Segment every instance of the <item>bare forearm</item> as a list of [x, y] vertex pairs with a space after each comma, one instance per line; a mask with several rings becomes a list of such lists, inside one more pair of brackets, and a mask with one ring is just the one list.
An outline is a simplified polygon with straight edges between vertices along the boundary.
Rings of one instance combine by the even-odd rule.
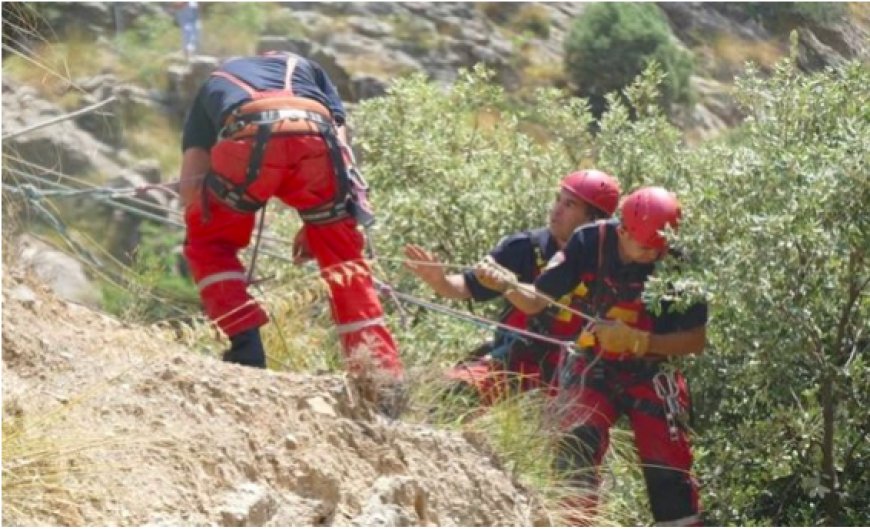
[[471, 298], [471, 293], [467, 286], [464, 277], [458, 274], [442, 276], [437, 280], [425, 281], [439, 296], [446, 298], [463, 300]]
[[341, 144], [350, 147], [348, 140], [347, 134], [347, 130], [346, 126], [342, 125], [336, 127], [336, 133], [339, 139]]
[[700, 326], [691, 330], [665, 334], [651, 334], [649, 344], [649, 353], [671, 356], [680, 356], [692, 354], [701, 353], [704, 349], [706, 341], [706, 326]]
[[210, 154], [208, 150], [198, 147], [191, 147], [184, 151], [180, 172], [180, 193], [184, 206], [191, 204], [197, 196], [201, 188], [204, 175], [211, 169]]
[[549, 304], [548, 300], [544, 297], [539, 295], [533, 285], [520, 283], [510, 288], [505, 291], [504, 296], [510, 303], [526, 314], [536, 314], [544, 310]]

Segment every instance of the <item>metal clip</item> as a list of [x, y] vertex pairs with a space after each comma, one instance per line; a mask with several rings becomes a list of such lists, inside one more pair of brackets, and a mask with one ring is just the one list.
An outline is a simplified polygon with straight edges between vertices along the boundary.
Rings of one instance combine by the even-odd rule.
[[673, 370], [664, 369], [655, 375], [653, 379], [653, 385], [657, 396], [664, 402], [666, 419], [668, 427], [669, 434], [671, 441], [677, 441], [679, 438], [679, 433], [677, 425], [677, 416], [683, 411], [678, 399], [679, 391], [674, 376]]

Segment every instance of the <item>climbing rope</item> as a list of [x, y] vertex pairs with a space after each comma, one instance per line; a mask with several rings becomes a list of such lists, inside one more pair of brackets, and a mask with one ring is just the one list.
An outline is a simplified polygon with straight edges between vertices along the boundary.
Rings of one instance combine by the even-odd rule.
[[[138, 187], [116, 188], [102, 186], [91, 186], [87, 188], [75, 188], [12, 168], [6, 168], [19, 176], [55, 189], [47, 189], [29, 184], [22, 184], [18, 186], [3, 184], [3, 189], [24, 196], [61, 235], [66, 233], [66, 227], [41, 204], [42, 199], [87, 196], [137, 216], [179, 228], [185, 227], [182, 223], [118, 201], [119, 197], [133, 193], [141, 193], [143, 188], [169, 188], [175, 183], [168, 183]], [[560, 340], [425, 300], [397, 290], [387, 283], [372, 276], [375, 285], [379, 292], [393, 300], [399, 312], [403, 327], [407, 325], [407, 315], [399, 300], [491, 329], [498, 329], [570, 350], [574, 347], [573, 342]], [[249, 284], [261, 283], [266, 280], [254, 280], [253, 275], [258, 253], [290, 264], [290, 259], [265, 249], [260, 249], [260, 240], [289, 244], [289, 241], [263, 235], [264, 219], [261, 213], [254, 249], [252, 253], [248, 276]], [[545, 299], [549, 304], [592, 322], [600, 320], [519, 284], [514, 288]], [[367, 256], [373, 264], [382, 261], [401, 261], [377, 255], [371, 234], [367, 229]], [[81, 249], [83, 255], [90, 256], [86, 249]], [[150, 208], [154, 207], [153, 203], [143, 201]], [[70, 241], [78, 251], [81, 247]]]

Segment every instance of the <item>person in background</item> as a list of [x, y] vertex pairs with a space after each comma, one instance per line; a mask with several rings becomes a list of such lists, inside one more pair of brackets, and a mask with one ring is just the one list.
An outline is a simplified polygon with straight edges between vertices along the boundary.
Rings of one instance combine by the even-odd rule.
[[[556, 419], [564, 438], [557, 463], [578, 493], [564, 502], [592, 516], [598, 501], [599, 468], [608, 447], [610, 429], [622, 413], [628, 416], [634, 435], [634, 442], [640, 457], [654, 519], [659, 526], [701, 526], [697, 483], [691, 474], [692, 454], [686, 421], [690, 404], [685, 376], [668, 366], [667, 359], [703, 352], [706, 338], [707, 304], [697, 302], [682, 313], [671, 312], [666, 303], [660, 316], [650, 315], [642, 300], [644, 285], [659, 260], [668, 252], [668, 245], [661, 233], [667, 226], [676, 229], [682, 212], [677, 197], [661, 187], [645, 187], [630, 193], [621, 206], [621, 219], [578, 228], [533, 284], [521, 284], [512, 272], [492, 262], [479, 264], [475, 270], [482, 283], [501, 293], [520, 310], [533, 315], [545, 310], [550, 301], [569, 293], [585, 292], [583, 310], [596, 318], [579, 336], [577, 354], [571, 358], [560, 375]], [[589, 522], [583, 516], [577, 523]]]
[[[524, 282], [533, 282], [551, 257], [562, 249], [576, 228], [582, 225], [611, 217], [618, 204], [620, 189], [616, 178], [599, 170], [589, 169], [574, 172], [564, 177], [551, 207], [547, 226], [521, 232], [505, 237], [487, 256], [508, 269]], [[550, 388], [560, 354], [558, 346], [499, 329], [492, 340], [476, 350], [469, 359], [450, 369], [446, 374], [453, 390], [470, 389], [485, 404], [491, 404], [511, 388], [527, 390], [544, 386]], [[452, 299], [486, 301], [499, 297], [500, 293], [482, 285], [471, 269], [459, 274], [446, 275], [443, 266], [432, 253], [416, 245], [407, 245], [405, 251], [407, 268], [441, 296]], [[571, 340], [579, 333], [581, 320], [567, 312], [547, 311], [531, 318], [507, 303], [499, 321], [509, 326]]]
[[199, 19], [199, 15], [198, 2], [192, 1], [186, 2], [176, 2], [173, 4], [175, 8], [175, 18], [182, 32], [182, 46], [185, 57], [188, 60], [198, 51], [201, 26]]

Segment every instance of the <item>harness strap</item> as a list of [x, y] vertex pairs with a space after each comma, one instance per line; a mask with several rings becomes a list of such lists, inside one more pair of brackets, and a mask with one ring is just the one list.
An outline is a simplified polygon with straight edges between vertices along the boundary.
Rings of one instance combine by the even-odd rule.
[[[210, 172], [206, 174], [204, 182], [207, 188], [212, 191], [221, 202], [240, 212], [247, 213], [254, 213], [260, 209], [266, 202], [256, 200], [245, 194], [244, 190], [239, 194], [240, 186], [226, 179], [222, 176], [214, 172]], [[208, 203], [204, 203], [205, 208]]]
[[[236, 139], [251, 126], [256, 126], [256, 133], [246, 173], [245, 183], [239, 185], [217, 178], [208, 179], [211, 187], [222, 200], [239, 211], [250, 212], [256, 211], [266, 203], [244, 199], [248, 188], [254, 182], [259, 174], [267, 144], [273, 133], [307, 133], [307, 129], [281, 127], [283, 122], [307, 122], [315, 127], [315, 131], [324, 141], [338, 185], [334, 200], [328, 205], [298, 211], [304, 222], [316, 224], [328, 224], [357, 213], [349, 210], [349, 199], [353, 199], [351, 191], [352, 186], [350, 170], [345, 163], [341, 146], [331, 119], [311, 110], [288, 108], [269, 109], [242, 113], [243, 105], [234, 110], [228, 122], [220, 132], [220, 139]], [[224, 71], [218, 71], [211, 74], [229, 80], [247, 92], [253, 100], [267, 100], [269, 92], [258, 91], [234, 75]], [[292, 96], [292, 75], [299, 58], [292, 54], [288, 54], [283, 95]], [[370, 226], [374, 219], [361, 208], [357, 208], [360, 212], [358, 218], [364, 226]], [[362, 190], [364, 183], [359, 184]]]

